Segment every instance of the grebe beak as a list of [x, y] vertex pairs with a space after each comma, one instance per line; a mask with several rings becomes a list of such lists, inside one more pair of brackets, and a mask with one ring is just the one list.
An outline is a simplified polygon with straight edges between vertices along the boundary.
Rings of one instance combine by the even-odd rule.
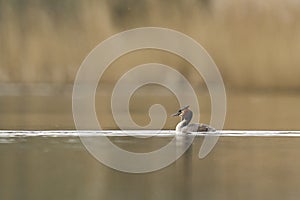
[[184, 106], [180, 109], [177, 111], [177, 113], [171, 115], [172, 117], [177, 116], [181, 116], [183, 113], [183, 111], [189, 108], [189, 105], [185, 105], [187, 106]]
[[181, 110], [179, 111], [178, 112], [171, 115], [172, 117], [179, 116], [180, 116], [181, 112], [182, 114]]

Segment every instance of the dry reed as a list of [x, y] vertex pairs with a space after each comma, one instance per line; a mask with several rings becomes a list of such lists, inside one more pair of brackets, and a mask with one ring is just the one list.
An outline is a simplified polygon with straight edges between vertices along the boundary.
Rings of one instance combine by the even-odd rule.
[[[223, 76], [227, 86], [243, 89], [247, 88], [297, 89], [300, 85], [300, 58], [299, 54], [300, 50], [300, 4], [295, 1], [262, 1], [238, 0], [222, 1], [160, 1], [156, 0], [138, 1], [129, 0], [99, 1], [87, 1], [73, 0], [53, 1], [33, 0], [24, 2], [20, 1], [2, 1], [0, 3], [0, 82], [34, 83], [38, 82], [49, 83], [73, 83], [78, 67], [90, 50], [100, 42], [115, 33], [135, 27], [150, 26], [160, 26], [178, 30], [194, 38], [206, 48], [217, 64]], [[192, 81], [198, 79], [194, 75], [193, 70], [186, 70], [188, 64], [174, 56], [153, 52], [148, 55], [136, 55], [115, 63], [111, 73], [107, 73], [103, 81], [109, 83], [114, 82], [116, 78], [116, 73], [124, 72], [134, 64], [141, 63], [153, 59], [157, 62], [165, 63], [173, 66], [184, 73]]]

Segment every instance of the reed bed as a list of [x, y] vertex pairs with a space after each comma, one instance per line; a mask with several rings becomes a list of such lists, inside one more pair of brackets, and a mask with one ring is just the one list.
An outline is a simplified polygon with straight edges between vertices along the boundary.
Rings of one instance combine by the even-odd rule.
[[[257, 0], [199, 1], [194, 0], [188, 1], [166, 1], [150, 0], [142, 1], [126, 0], [98, 1], [64, 0], [60, 1], [30, 0], [25, 2], [20, 0], [7, 1], [0, 0], [0, 83], [45, 83], [68, 84], [73, 83], [77, 71], [82, 61], [96, 45], [113, 34], [132, 28], [147, 26], [155, 26], [171, 28], [182, 32], [192, 37], [205, 47], [217, 64], [221, 72], [227, 87], [242, 89], [290, 89], [297, 90], [300, 86], [300, 55], [300, 2], [288, 0], [287, 1], [271, 0], [261, 1]], [[151, 61], [164, 63], [173, 66], [180, 71], [195, 84], [199, 78], [185, 61], [171, 54], [155, 51], [147, 50], [119, 58], [101, 80], [108, 84], [115, 83], [119, 76], [134, 65]]]

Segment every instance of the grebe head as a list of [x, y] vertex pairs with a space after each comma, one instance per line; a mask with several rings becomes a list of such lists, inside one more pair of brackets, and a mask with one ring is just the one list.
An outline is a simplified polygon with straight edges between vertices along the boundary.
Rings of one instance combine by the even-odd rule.
[[187, 123], [188, 124], [191, 120], [193, 115], [192, 111], [188, 109], [189, 107], [189, 105], [187, 105], [183, 107], [178, 110], [177, 113], [170, 115], [173, 116], [181, 116], [181, 120], [183, 121], [184, 119]]
[[187, 109], [188, 111], [189, 105], [185, 105], [187, 106], [184, 106], [177, 111], [178, 112], [171, 115], [172, 116], [182, 116]]

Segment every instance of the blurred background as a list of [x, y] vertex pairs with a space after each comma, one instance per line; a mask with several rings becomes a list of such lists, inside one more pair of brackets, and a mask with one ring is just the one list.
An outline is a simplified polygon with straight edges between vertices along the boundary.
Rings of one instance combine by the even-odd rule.
[[[81, 63], [91, 50], [102, 41], [119, 32], [138, 27], [151, 26], [170, 28], [181, 32], [193, 38], [207, 50], [219, 68], [225, 83], [228, 101], [225, 129], [245, 129], [292, 130], [300, 128], [299, 120], [300, 74], [300, 2], [293, 0], [280, 1], [268, 0], [263, 1], [255, 0], [197, 0], [181, 1], [167, 0], [163, 1], [155, 0], [104, 0], [100, 1], [66, 0], [57, 1], [39, 0], [0, 0], [0, 129], [75, 129], [72, 114], [72, 85]], [[96, 103], [97, 113], [103, 129], [118, 129], [111, 114], [110, 105], [110, 97], [114, 84], [124, 73], [136, 65], [151, 62], [157, 62], [171, 66], [185, 76], [192, 84], [199, 98], [202, 122], [209, 123], [210, 117], [210, 99], [204, 82], [189, 63], [173, 54], [156, 50], [140, 50], [121, 57], [113, 63], [100, 80]], [[130, 102], [131, 114], [136, 123], [143, 126], [149, 123], [148, 110], [153, 103], [159, 103], [165, 106], [168, 114], [175, 112], [179, 105], [175, 97], [168, 89], [157, 86], [145, 86], [136, 91]], [[165, 125], [165, 129], [173, 129], [179, 120], [169, 118]]]
[[[75, 129], [72, 113], [72, 89], [76, 74], [81, 64], [90, 51], [102, 41], [115, 34], [133, 28], [149, 26], [170, 28], [181, 32], [193, 38], [205, 48], [217, 65], [224, 80], [227, 94], [227, 114], [224, 129], [300, 130], [299, 116], [300, 94], [300, 1], [292, 0], [143, 0], [0, 0], [0, 129], [28, 130]], [[171, 165], [159, 171], [143, 174], [129, 174], [120, 172], [104, 166], [88, 153], [78, 137], [0, 137], [0, 199], [73, 199], [250, 199], [299, 199], [300, 163], [298, 159], [300, 152], [298, 137], [220, 137], [213, 151], [204, 159], [199, 160], [198, 153], [204, 137], [197, 137], [193, 144], [183, 156]], [[99, 120], [103, 129], [118, 129], [111, 112], [111, 97], [114, 85], [121, 76], [136, 65], [152, 62], [161, 63], [172, 67], [177, 70], [189, 80], [197, 94], [201, 111], [201, 122], [209, 123], [211, 112], [211, 103], [207, 88], [200, 74], [182, 58], [167, 52], [149, 49], [129, 53], [116, 60], [103, 75], [99, 83], [96, 98], [96, 107]], [[147, 85], [138, 89], [130, 99], [130, 114], [137, 124], [144, 126], [149, 123], [148, 108], [157, 103], [164, 105], [168, 115], [176, 112], [179, 104], [174, 95], [166, 88], [156, 85]], [[145, 139], [130, 137], [111, 137], [110, 140], [119, 146], [137, 152], [145, 152], [160, 148], [168, 143], [172, 138], [166, 137], [154, 137]], [[175, 118], [167, 118], [164, 129], [174, 129], [179, 120]], [[176, 84], [172, 77], [166, 76], [169, 81]], [[178, 141], [178, 149], [185, 142]], [[107, 147], [100, 147], [105, 151]]]

